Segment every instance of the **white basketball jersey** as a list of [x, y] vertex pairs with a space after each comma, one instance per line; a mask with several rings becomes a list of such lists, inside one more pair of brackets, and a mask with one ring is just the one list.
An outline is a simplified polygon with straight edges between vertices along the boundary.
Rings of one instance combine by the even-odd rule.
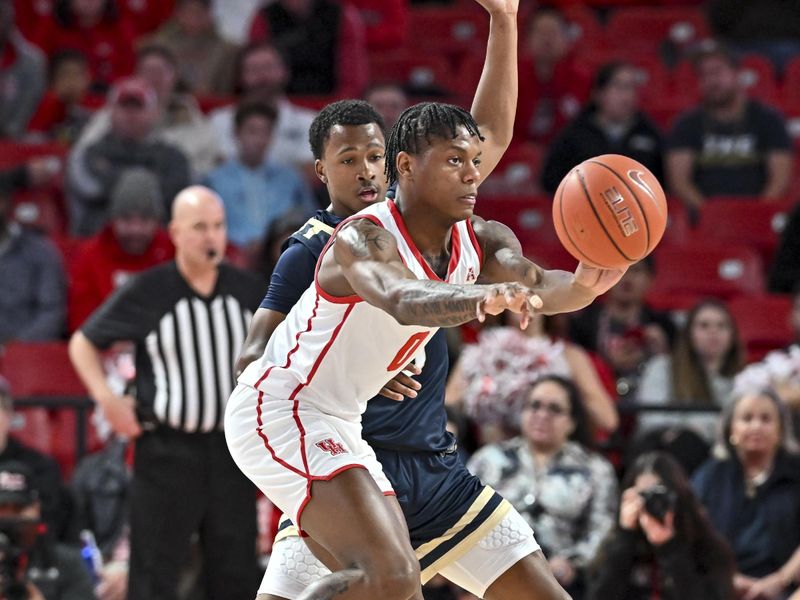
[[[315, 275], [314, 285], [307, 290], [273, 334], [262, 357], [248, 366], [238, 381], [255, 387], [267, 397], [297, 401], [302, 405], [350, 421], [359, 420], [368, 400], [376, 395], [382, 387], [419, 354], [438, 328], [400, 325], [391, 315], [356, 296], [334, 298], [322, 290]], [[387, 200], [368, 207], [347, 220], [366, 218], [385, 229], [395, 237], [401, 259], [407, 268], [419, 279], [439, 280], [413, 243], [394, 201]], [[483, 255], [468, 219], [453, 225], [451, 233], [451, 255], [446, 282], [457, 284], [473, 284], [480, 272]], [[316, 268], [335, 239], [334, 234], [320, 256]]]

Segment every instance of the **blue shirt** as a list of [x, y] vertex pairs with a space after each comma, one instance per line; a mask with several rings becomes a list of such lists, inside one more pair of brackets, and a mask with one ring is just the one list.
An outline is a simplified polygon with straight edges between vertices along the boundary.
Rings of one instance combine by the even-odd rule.
[[[454, 436], [445, 430], [446, 420], [444, 393], [448, 371], [448, 355], [445, 333], [440, 329], [425, 347], [426, 361], [421, 374], [414, 378], [423, 386], [416, 397], [397, 402], [378, 395], [370, 400], [362, 417], [362, 436], [372, 447], [401, 451], [423, 451], [442, 452], [454, 444]], [[305, 225], [288, 239], [271, 277], [269, 289], [260, 307], [287, 314], [313, 281], [317, 260], [335, 227], [343, 219], [326, 211], [319, 211]]]
[[229, 240], [235, 245], [242, 246], [263, 238], [274, 221], [294, 210], [306, 215], [313, 213], [316, 204], [310, 189], [299, 173], [291, 167], [268, 161], [255, 169], [249, 168], [236, 159], [227, 162], [208, 174], [206, 184], [220, 195], [225, 208]]

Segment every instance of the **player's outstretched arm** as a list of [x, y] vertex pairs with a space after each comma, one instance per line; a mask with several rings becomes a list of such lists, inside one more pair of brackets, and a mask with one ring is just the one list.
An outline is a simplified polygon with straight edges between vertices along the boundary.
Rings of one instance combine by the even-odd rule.
[[435, 327], [447, 327], [462, 324], [477, 318], [483, 320], [486, 314], [498, 314], [506, 310], [521, 313], [525, 327], [531, 312], [541, 306], [540, 299], [529, 289], [517, 283], [486, 285], [457, 285], [419, 279], [401, 262], [394, 237], [380, 227], [363, 218], [339, 230], [334, 247], [334, 259], [340, 270], [340, 276], [329, 274], [333, 269], [320, 269], [320, 284], [330, 293], [340, 296], [356, 293], [367, 302], [387, 312], [403, 325], [419, 325]]
[[517, 16], [519, 0], [475, 0], [490, 13], [490, 29], [484, 68], [474, 96], [471, 112], [485, 138], [482, 148], [480, 173], [483, 180], [492, 172], [499, 162], [512, 139], [518, 94], [517, 36]]
[[557, 270], [545, 270], [523, 256], [520, 242], [508, 227], [496, 221], [485, 221], [477, 216], [472, 218], [476, 235], [483, 248], [485, 259], [479, 282], [516, 281], [532, 289], [541, 297], [543, 303], [542, 314], [553, 314], [578, 310], [588, 305], [598, 296], [606, 292], [620, 280], [625, 271], [601, 269], [579, 263], [574, 273]]

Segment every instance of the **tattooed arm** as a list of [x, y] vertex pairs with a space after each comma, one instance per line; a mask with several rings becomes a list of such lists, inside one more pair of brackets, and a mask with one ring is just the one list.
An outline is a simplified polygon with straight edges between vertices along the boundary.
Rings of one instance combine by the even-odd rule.
[[540, 306], [539, 299], [529, 289], [517, 283], [486, 285], [457, 285], [418, 279], [401, 261], [394, 236], [364, 218], [344, 227], [338, 232], [331, 259], [330, 252], [323, 258], [318, 281], [328, 293], [338, 296], [357, 294], [367, 302], [387, 312], [403, 325], [419, 325], [437, 327], [455, 326], [478, 318], [482, 320], [486, 314], [496, 314], [508, 310], [522, 314], [524, 326], [528, 323], [529, 311]]
[[476, 235], [482, 247], [485, 259], [479, 282], [488, 283], [499, 281], [516, 281], [530, 288], [541, 297], [543, 304], [542, 312], [547, 315], [578, 310], [586, 306], [617, 283], [625, 271], [600, 269], [579, 263], [574, 273], [557, 270], [545, 270], [524, 257], [520, 243], [514, 234], [507, 226], [495, 221], [485, 221], [479, 217], [473, 217], [472, 221]]

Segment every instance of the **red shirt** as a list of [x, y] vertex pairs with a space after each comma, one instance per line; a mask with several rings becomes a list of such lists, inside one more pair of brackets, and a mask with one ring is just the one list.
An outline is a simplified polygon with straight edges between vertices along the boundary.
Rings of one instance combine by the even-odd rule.
[[70, 331], [76, 330], [85, 320], [110, 294], [133, 274], [172, 259], [174, 255], [174, 248], [165, 230], [159, 230], [147, 251], [143, 255], [135, 256], [125, 253], [119, 245], [110, 226], [100, 233], [80, 243], [74, 252], [69, 267], [68, 323]]
[[135, 39], [134, 30], [127, 20], [121, 19], [111, 23], [103, 22], [89, 29], [80, 28], [76, 26], [64, 27], [59, 24], [51, 17], [43, 21], [32, 39], [49, 57], [64, 49], [73, 49], [81, 52], [87, 57], [94, 80], [108, 84], [119, 78], [131, 74], [135, 65], [135, 56], [134, 51]]
[[551, 141], [561, 128], [578, 114], [589, 97], [591, 84], [591, 73], [570, 56], [556, 65], [552, 78], [548, 81], [540, 81], [536, 76], [533, 60], [527, 57], [522, 57], [519, 62], [519, 93], [518, 106], [515, 121], [515, 139], [519, 141], [530, 141], [545, 143]]
[[[66, 119], [68, 107], [62, 100], [51, 91], [47, 91], [41, 101], [28, 126], [30, 131], [49, 133]], [[104, 99], [99, 96], [88, 94], [77, 104], [88, 112], [93, 112], [104, 105]]]

